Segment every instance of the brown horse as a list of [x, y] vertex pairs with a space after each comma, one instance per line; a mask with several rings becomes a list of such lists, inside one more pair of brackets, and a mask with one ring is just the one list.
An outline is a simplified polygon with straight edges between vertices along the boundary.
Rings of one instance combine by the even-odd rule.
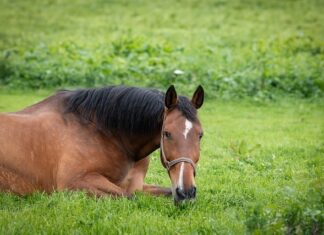
[[[197, 116], [197, 109], [202, 106], [204, 98], [204, 90], [200, 85], [195, 92], [191, 101], [187, 97], [177, 96], [174, 86], [170, 86], [166, 94], [153, 90], [132, 87], [113, 86], [104, 88], [70, 91], [62, 91], [36, 104], [15, 113], [0, 114], [0, 191], [11, 192], [22, 195], [40, 191], [49, 193], [54, 191], [71, 190], [83, 190], [92, 195], [99, 196], [130, 196], [136, 191], [142, 191], [157, 195], [173, 195], [175, 201], [195, 198], [196, 190], [194, 178], [200, 150], [200, 140], [202, 136], [202, 128]], [[161, 163], [167, 168], [172, 184], [172, 189], [143, 184], [149, 163], [148, 155], [161, 146]]]

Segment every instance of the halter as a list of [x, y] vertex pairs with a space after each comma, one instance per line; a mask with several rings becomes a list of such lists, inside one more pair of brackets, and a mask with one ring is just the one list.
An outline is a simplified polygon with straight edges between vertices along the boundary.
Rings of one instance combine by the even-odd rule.
[[168, 161], [165, 155], [164, 150], [163, 138], [164, 122], [166, 118], [166, 114], [164, 114], [163, 122], [162, 126], [161, 137], [160, 145], [162, 160], [163, 166], [167, 169], [168, 173], [172, 167], [177, 164], [181, 162], [185, 162], [190, 163], [194, 171], [194, 177], [196, 174], [196, 165], [190, 158], [186, 157], [180, 157], [175, 159], [171, 161]]

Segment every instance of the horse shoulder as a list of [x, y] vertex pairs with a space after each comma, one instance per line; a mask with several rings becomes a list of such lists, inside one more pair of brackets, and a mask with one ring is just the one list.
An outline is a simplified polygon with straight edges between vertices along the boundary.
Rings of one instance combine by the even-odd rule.
[[81, 177], [88, 174], [95, 173], [102, 175], [108, 179], [113, 183], [117, 184], [124, 180], [134, 163], [125, 153], [121, 148], [117, 140], [112, 136], [108, 139], [104, 138], [100, 132], [94, 128], [82, 126], [77, 123], [70, 123], [69, 125], [70, 129], [66, 138], [66, 145], [58, 167], [58, 179], [62, 181], [64, 185], [70, 180], [75, 179], [75, 177]]

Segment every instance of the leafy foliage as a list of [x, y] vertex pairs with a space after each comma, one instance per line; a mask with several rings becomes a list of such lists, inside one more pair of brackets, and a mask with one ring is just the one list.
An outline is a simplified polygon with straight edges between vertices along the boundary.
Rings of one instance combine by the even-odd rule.
[[[319, 1], [237, 1], [158, 1], [153, 4], [149, 1], [95, 1], [91, 2], [81, 0], [65, 4], [59, 1], [39, 1], [33, 4], [28, 1], [1, 1], [0, 6], [0, 48], [2, 52], [0, 56], [0, 84], [14, 88], [54, 88], [70, 86], [98, 86], [116, 84], [121, 84], [163, 88], [174, 82], [181, 91], [192, 91], [199, 83], [206, 88], [209, 97], [238, 98], [249, 96], [260, 98], [275, 98], [277, 94], [292, 94], [302, 97], [317, 97], [323, 95], [324, 86], [323, 67], [324, 56], [322, 39], [324, 31], [320, 25], [323, 20], [323, 3]], [[177, 69], [184, 71], [182, 75], [172, 73]]]

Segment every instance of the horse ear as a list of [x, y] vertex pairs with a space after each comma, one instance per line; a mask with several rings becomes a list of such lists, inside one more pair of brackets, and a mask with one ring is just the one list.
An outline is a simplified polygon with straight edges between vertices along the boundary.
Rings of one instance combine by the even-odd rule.
[[192, 96], [192, 101], [191, 101], [195, 107], [197, 109], [198, 109], [203, 105], [204, 99], [204, 90], [202, 86], [200, 85], [199, 85], [194, 93], [193, 98]]
[[174, 85], [171, 85], [168, 89], [165, 95], [165, 105], [168, 109], [171, 108], [176, 105], [178, 101], [177, 99], [177, 95]]

